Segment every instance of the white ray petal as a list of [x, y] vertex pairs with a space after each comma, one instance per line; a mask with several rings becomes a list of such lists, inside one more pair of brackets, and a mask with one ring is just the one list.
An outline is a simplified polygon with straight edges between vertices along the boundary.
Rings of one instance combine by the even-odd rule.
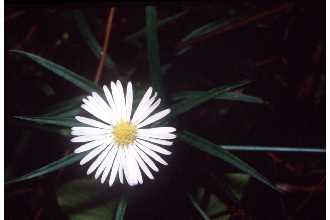
[[119, 150], [115, 159], [113, 166], [111, 170], [111, 172], [109, 180], [109, 186], [113, 186], [112, 185], [114, 182], [117, 175], [120, 162], [122, 151], [122, 150], [120, 147]]
[[121, 184], [125, 183], [123, 181], [123, 163], [121, 158], [121, 162], [119, 166], [119, 172], [118, 170], [119, 174], [119, 179]]
[[137, 133], [137, 137], [146, 137], [162, 139], [172, 139], [176, 138], [176, 135], [169, 132], [173, 132], [177, 130], [176, 129], [172, 127], [155, 127], [157, 128], [139, 129], [138, 129]]
[[110, 122], [106, 117], [105, 119], [105, 115], [97, 110], [95, 109], [96, 108], [90, 105], [82, 104], [81, 107], [83, 109], [91, 114], [95, 117], [104, 122], [105, 122], [109, 127], [111, 123]]
[[139, 166], [142, 170], [147, 176], [150, 179], [154, 179], [154, 178], [152, 174], [149, 169], [141, 158], [136, 151], [134, 146], [133, 146], [129, 148], [129, 151], [131, 151], [133, 156], [137, 162]]
[[151, 116], [145, 120], [141, 123], [136, 126], [139, 128], [140, 128], [150, 124], [161, 119], [170, 113], [171, 111], [170, 109], [166, 109], [164, 110], [159, 112]]
[[126, 92], [126, 102], [125, 100], [126, 106], [126, 117], [128, 121], [131, 119], [131, 115], [133, 102], [133, 92], [132, 83], [130, 82], [128, 82]]
[[139, 117], [139, 119], [135, 122], [138, 124], [147, 118], [160, 104], [161, 100], [160, 98], [155, 102], [148, 108], [146, 112], [145, 111], [141, 117]]
[[112, 129], [103, 129], [91, 127], [72, 127], [71, 135], [79, 136], [82, 135], [96, 135], [107, 134], [111, 134]]
[[162, 145], [169, 146], [173, 145], [173, 143], [174, 142], [165, 140], [153, 138], [140, 136], [141, 137], [136, 138], [139, 140], [141, 140], [141, 139], [146, 141]]
[[76, 116], [75, 119], [82, 123], [95, 127], [99, 128], [108, 129], [112, 128], [112, 126], [110, 125], [105, 124], [101, 122], [97, 121], [96, 120], [81, 116]]
[[107, 178], [112, 168], [113, 170], [113, 166], [118, 157], [121, 157], [120, 148], [119, 148], [116, 155], [110, 158], [111, 159], [107, 164], [102, 175], [101, 179], [101, 183], [103, 184]]
[[95, 101], [99, 104], [100, 108], [102, 108], [104, 113], [105, 113], [107, 118], [113, 123], [110, 124], [115, 124], [116, 120], [115, 122], [114, 114], [112, 110], [106, 102], [95, 92], [92, 93], [92, 94]]
[[90, 152], [80, 161], [80, 165], [83, 165], [88, 162], [92, 159], [98, 155], [107, 147], [109, 142], [106, 142], [104, 143], [98, 147], [94, 149]]
[[114, 145], [101, 164], [97, 170], [95, 174], [95, 179], [99, 179], [97, 178], [99, 177], [101, 173], [103, 173], [105, 169], [108, 164], [112, 164], [113, 161], [116, 154], [118, 150], [118, 148]]
[[125, 178], [128, 184], [131, 185], [131, 181], [132, 182], [130, 178], [131, 178], [128, 171], [127, 163], [127, 159], [126, 159], [127, 157], [125, 152], [124, 152], [122, 160], [122, 165]]
[[112, 148], [113, 146], [113, 144], [108, 145], [107, 147], [97, 158], [91, 165], [88, 169], [87, 171], [87, 175], [89, 175], [96, 170], [104, 160]]
[[105, 135], [103, 134], [101, 135], [86, 135], [75, 137], [71, 139], [71, 142], [88, 142], [96, 140], [104, 139], [105, 137]]
[[166, 161], [161, 158], [158, 154], [153, 151], [152, 151], [148, 148], [144, 146], [137, 142], [135, 142], [138, 148], [139, 148], [143, 151], [149, 156], [158, 162], [164, 165], [168, 165]]
[[79, 153], [90, 150], [101, 145], [105, 142], [106, 142], [107, 139], [105, 137], [104, 139], [96, 140], [85, 144], [81, 146], [76, 149], [75, 149], [74, 153]]
[[154, 96], [153, 96], [145, 102], [145, 104], [141, 106], [141, 107], [133, 122], [136, 124], [137, 124], [141, 121], [143, 120], [141, 119], [147, 117], [145, 116], [148, 111], [151, 107], [155, 100], [157, 95], [157, 93], [155, 93]]
[[137, 142], [148, 148], [153, 151], [166, 155], [170, 155], [171, 153], [171, 152], [163, 148], [148, 142], [141, 140], [137, 140]]
[[122, 118], [126, 120], [126, 121], [130, 120], [125, 116], [127, 116], [126, 107], [126, 103], [124, 91], [123, 87], [120, 81], [118, 80], [117, 79], [116, 85], [119, 93], [119, 97], [121, 105], [122, 105], [122, 115], [121, 113]]
[[149, 99], [152, 93], [152, 87], [149, 87], [147, 91], [146, 92], [138, 105], [138, 107], [136, 109], [132, 119], [132, 122], [136, 122], [135, 121], [137, 117], [140, 113], [141, 109], [144, 105]]
[[124, 154], [125, 160], [124, 158], [125, 167], [124, 171], [125, 173], [125, 177], [127, 181], [128, 185], [132, 186], [136, 184], [137, 182], [136, 176], [133, 174], [135, 173], [132, 169], [131, 165], [129, 163], [129, 158], [130, 158], [128, 154], [127, 149], [124, 149]]
[[123, 119], [124, 114], [124, 110], [126, 115], [125, 104], [123, 94], [121, 94], [117, 87], [117, 85], [113, 82], [111, 82], [111, 88], [113, 96], [114, 101], [117, 109], [118, 111], [119, 116], [120, 114], [120, 119]]
[[110, 106], [113, 111], [114, 115], [114, 119], [115, 117], [118, 121], [120, 118], [120, 113], [119, 115], [118, 110], [114, 102], [112, 95], [109, 90], [107, 86], [104, 85], [103, 88], [105, 95]]
[[92, 96], [89, 96], [87, 97], [88, 101], [85, 101], [87, 106], [94, 112], [96, 117], [97, 117], [101, 120], [110, 124], [113, 124], [113, 120], [114, 120], [110, 114], [103, 108], [101, 104], [99, 104], [97, 100]]
[[145, 163], [153, 170], [156, 172], [160, 171], [159, 170], [157, 166], [155, 164], [149, 157], [148, 155], [147, 155], [135, 145], [134, 148], [134, 149]]
[[128, 160], [131, 165], [132, 169], [132, 174], [137, 178], [135, 178], [138, 182], [138, 183], [142, 184], [143, 182], [142, 175], [139, 167], [137, 162], [136, 162], [135, 158], [129, 150], [127, 150]]

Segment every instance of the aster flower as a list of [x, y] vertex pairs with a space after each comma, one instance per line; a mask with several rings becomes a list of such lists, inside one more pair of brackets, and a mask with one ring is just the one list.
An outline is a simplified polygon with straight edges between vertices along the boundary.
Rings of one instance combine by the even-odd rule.
[[142, 172], [150, 179], [154, 179], [150, 169], [156, 172], [160, 171], [154, 161], [167, 166], [167, 162], [158, 154], [169, 155], [172, 153], [161, 146], [169, 146], [174, 143], [170, 140], [177, 137], [172, 132], [177, 130], [173, 127], [150, 127], [151, 124], [163, 118], [170, 113], [170, 109], [166, 109], [153, 114], [154, 110], [160, 105], [161, 99], [157, 97], [157, 92], [152, 96], [153, 90], [150, 86], [144, 95], [133, 114], [132, 115], [133, 97], [133, 90], [131, 82], [127, 83], [126, 95], [125, 97], [123, 86], [119, 80], [115, 83], [111, 81], [111, 92], [104, 84], [103, 89], [106, 99], [103, 99], [99, 94], [95, 92], [83, 99], [81, 107], [99, 120], [97, 120], [81, 116], [75, 116], [76, 120], [88, 126], [72, 127], [71, 135], [78, 136], [71, 139], [72, 142], [87, 142], [76, 149], [74, 153], [80, 153], [89, 151], [79, 163], [83, 165], [94, 159], [87, 171], [88, 175], [95, 171], [95, 179], [101, 178], [101, 183], [104, 183], [109, 177], [109, 186], [112, 186], [118, 174], [121, 183], [124, 183], [124, 175], [127, 182], [130, 186], [143, 183]]

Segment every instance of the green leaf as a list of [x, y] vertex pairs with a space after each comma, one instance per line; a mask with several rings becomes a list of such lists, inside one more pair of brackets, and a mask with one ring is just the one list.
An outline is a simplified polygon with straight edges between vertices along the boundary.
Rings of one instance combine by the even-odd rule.
[[[178, 50], [176, 53], [177, 56], [181, 55], [193, 48], [187, 44], [191, 41], [198, 38], [202, 38], [208, 34], [210, 34], [213, 32], [217, 31], [222, 28], [226, 28], [229, 25], [243, 17], [239, 16], [235, 16], [230, 18], [225, 18], [214, 21], [212, 21], [195, 29], [183, 38], [180, 43], [182, 44], [178, 46]], [[180, 46], [183, 44], [184, 44], [184, 46]]]
[[80, 96], [67, 100], [64, 101], [54, 105], [48, 108], [48, 112], [41, 115], [39, 116], [58, 116], [65, 117], [74, 116], [80, 112], [80, 106], [82, 102], [83, 96]]
[[236, 83], [230, 84], [209, 90], [201, 95], [197, 96], [193, 98], [187, 99], [175, 104], [171, 107], [172, 112], [170, 116], [168, 117], [175, 117], [196, 107], [218, 96], [231, 90], [239, 88], [249, 84], [252, 81], [244, 80], [243, 81]]
[[184, 142], [193, 146], [202, 151], [219, 158], [235, 167], [248, 174], [275, 190], [278, 191], [278, 189], [266, 178], [255, 169], [248, 164], [229, 152], [215, 144], [203, 138], [193, 134], [187, 131], [183, 131], [179, 136], [179, 139]]
[[201, 208], [195, 200], [189, 193], [188, 196], [192, 203], [195, 208], [204, 220], [211, 220], [208, 216]]
[[[259, 104], [264, 104], [264, 102], [261, 98], [244, 94], [235, 92], [227, 92], [222, 94], [221, 94], [213, 98], [214, 99], [222, 100], [237, 101], [252, 103]], [[184, 91], [178, 93], [173, 96], [173, 100], [178, 100], [182, 99], [195, 98], [206, 93], [207, 92], [201, 91]]]
[[222, 201], [222, 197], [221, 199], [213, 193], [209, 192], [209, 188], [198, 188], [198, 193], [196, 197], [195, 195], [195, 202], [198, 204], [203, 204], [203, 209], [205, 213], [210, 219], [217, 220], [226, 220], [230, 219], [230, 214], [225, 212], [228, 211], [227, 205]]
[[[80, 32], [87, 44], [93, 52], [94, 53], [96, 57], [100, 58], [102, 53], [102, 50], [98, 42], [90, 29], [85, 17], [80, 10], [74, 10], [73, 14], [74, 16], [74, 18], [78, 26]], [[105, 60], [105, 64], [107, 67], [111, 69], [115, 69], [116, 67], [113, 61], [109, 55], [108, 55]]]
[[57, 195], [57, 200], [58, 204], [67, 215], [70, 220], [105, 220], [112, 219], [114, 215], [116, 205], [116, 201], [106, 192], [104, 188], [99, 185], [96, 181], [89, 179], [79, 179], [70, 182], [64, 185], [58, 190]]
[[15, 118], [16, 118], [44, 125], [53, 125], [65, 127], [69, 127], [78, 126], [82, 124], [80, 123], [73, 118], [69, 118], [54, 116], [45, 116], [35, 117], [19, 116], [15, 116]]
[[162, 97], [164, 97], [162, 81], [162, 70], [160, 65], [159, 50], [157, 31], [157, 12], [155, 7], [151, 6], [146, 6], [146, 18], [147, 46], [148, 54], [149, 70], [149, 74], [152, 85], [155, 89], [160, 95]]
[[10, 51], [15, 52], [25, 56], [31, 59], [55, 74], [61, 77], [70, 82], [76, 86], [87, 92], [91, 92], [96, 91], [99, 89], [96, 85], [96, 84], [89, 80], [79, 75], [64, 67], [54, 63], [39, 56], [34, 54], [19, 50], [12, 50]]
[[232, 190], [235, 194], [238, 199], [241, 200], [243, 195], [243, 193], [249, 181], [250, 177], [249, 175], [241, 173], [227, 173], [229, 174], [225, 174], [224, 178], [223, 178], [225, 182]]
[[230, 24], [235, 21], [236, 21], [241, 17], [234, 17], [232, 18], [221, 19], [214, 21], [212, 21], [195, 29], [187, 35], [181, 40], [181, 42], [185, 42], [195, 38], [201, 37], [201, 36], [216, 30], [220, 28], [222, 28]]
[[204, 35], [217, 30], [221, 28], [223, 28], [235, 21], [236, 21], [242, 17], [239, 16], [234, 16], [236, 17], [221, 19], [214, 21], [212, 21], [195, 29], [187, 35], [180, 41], [182, 42], [186, 42], [193, 39], [201, 37]]
[[[159, 27], [160, 27], [173, 21], [183, 16], [188, 13], [188, 10], [185, 10], [172, 16], [170, 16], [160, 20], [157, 25]], [[130, 35], [125, 38], [125, 41], [133, 41], [140, 37], [145, 35], [146, 31], [146, 28], [144, 27], [137, 32]]]
[[127, 198], [124, 196], [122, 196], [117, 207], [115, 215], [115, 220], [124, 220], [124, 217], [127, 206]]
[[242, 146], [234, 145], [221, 145], [221, 148], [231, 151], [238, 151], [257, 152], [276, 152], [295, 153], [326, 153], [326, 151], [325, 147], [321, 148], [315, 148], [309, 147], [311, 148], [302, 147], [296, 148], [298, 147], [290, 147], [270, 146], [250, 146], [246, 145]]
[[38, 169], [27, 174], [9, 181], [4, 184], [9, 184], [23, 181], [38, 177], [55, 171], [60, 169], [71, 165], [77, 162], [82, 159], [84, 155], [87, 155], [84, 153], [80, 154], [70, 154], [60, 159], [53, 162]]

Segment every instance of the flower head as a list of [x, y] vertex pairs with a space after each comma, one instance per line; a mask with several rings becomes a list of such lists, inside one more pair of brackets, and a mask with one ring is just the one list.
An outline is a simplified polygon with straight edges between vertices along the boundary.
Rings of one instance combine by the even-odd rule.
[[147, 90], [137, 107], [133, 115], [132, 113], [133, 97], [133, 88], [130, 82], [127, 84], [126, 95], [119, 79], [116, 83], [111, 82], [111, 93], [107, 86], [103, 86], [105, 99], [95, 92], [83, 99], [82, 108], [99, 120], [76, 115], [76, 120], [88, 126], [72, 127], [71, 135], [78, 136], [71, 139], [72, 142], [87, 142], [76, 149], [74, 153], [88, 152], [79, 163], [83, 165], [95, 158], [87, 170], [88, 175], [95, 171], [95, 180], [101, 176], [101, 182], [104, 183], [109, 177], [109, 185], [112, 186], [118, 174], [121, 183], [124, 183], [124, 176], [129, 185], [143, 184], [142, 172], [150, 179], [154, 178], [150, 170], [159, 172], [154, 160], [166, 166], [166, 162], [158, 154], [168, 155], [172, 153], [161, 146], [169, 146], [173, 144], [171, 140], [177, 136], [171, 132], [177, 131], [172, 127], [150, 127], [151, 124], [161, 119], [170, 113], [170, 109], [166, 109], [153, 114], [154, 110], [160, 105], [161, 99], [157, 97], [157, 92], [153, 96], [151, 87]]

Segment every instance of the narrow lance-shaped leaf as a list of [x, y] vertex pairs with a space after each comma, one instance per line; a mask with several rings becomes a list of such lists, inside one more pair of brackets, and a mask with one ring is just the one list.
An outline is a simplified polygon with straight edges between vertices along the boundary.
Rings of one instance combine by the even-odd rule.
[[[74, 10], [73, 14], [77, 24], [80, 32], [87, 44], [95, 55], [96, 57], [100, 58], [102, 53], [102, 50], [98, 42], [90, 29], [85, 17], [80, 10]], [[107, 55], [105, 60], [105, 64], [108, 68], [113, 70], [116, 71], [116, 67], [115, 64], [109, 55]]]
[[234, 21], [235, 21], [242, 17], [236, 16], [235, 17], [217, 20], [216, 21], [212, 21], [195, 29], [187, 35], [181, 40], [181, 42], [185, 42], [195, 38], [201, 37], [203, 35], [209, 33], [218, 29], [222, 27], [224, 27], [230, 24]]
[[63, 101], [52, 106], [48, 108], [48, 111], [40, 116], [59, 116], [59, 115], [63, 116], [67, 116], [71, 115], [69, 113], [75, 110], [78, 111], [82, 102], [83, 96], [79, 96], [68, 100]]
[[12, 52], [15, 52], [25, 56], [31, 59], [39, 64], [49, 70], [53, 73], [61, 77], [70, 82], [76, 86], [87, 92], [90, 92], [95, 91], [99, 89], [96, 85], [96, 84], [89, 80], [79, 75], [64, 67], [54, 63], [37, 55], [23, 51], [19, 50], [12, 50]]
[[223, 149], [217, 145], [203, 138], [193, 134], [187, 131], [183, 131], [179, 136], [179, 139], [184, 142], [190, 145], [195, 147], [200, 150], [210, 154], [221, 159], [248, 174], [275, 190], [278, 191], [274, 185], [265, 177], [261, 174], [255, 169], [248, 164], [229, 152]]
[[326, 153], [326, 151], [325, 147], [321, 148], [305, 147], [291, 147], [271, 146], [253, 146], [245, 145], [241, 146], [237, 145], [222, 145], [218, 147], [231, 151], [238, 151], [257, 152], [276, 152], [295, 153]]
[[[235, 92], [227, 92], [222, 94], [221, 94], [213, 98], [214, 99], [222, 100], [237, 101], [252, 103], [259, 104], [263, 104], [264, 102], [265, 101], [261, 98], [254, 96], [244, 94]], [[206, 93], [206, 91], [185, 91], [177, 93], [173, 96], [173, 100], [178, 100], [182, 99], [195, 98]]]
[[184, 100], [175, 104], [171, 106], [172, 111], [171, 115], [168, 117], [175, 117], [181, 114], [190, 110], [195, 107], [199, 106], [199, 105], [208, 101], [224, 93], [229, 91], [246, 85], [250, 83], [251, 83], [251, 81], [245, 80], [240, 82], [227, 85], [212, 89], [203, 94], [204, 95], [197, 96], [194, 98]]
[[211, 33], [219, 29], [225, 27], [235, 21], [239, 19], [239, 17], [232, 17], [234, 18], [219, 19], [221, 20], [212, 21], [202, 26], [195, 29], [183, 38], [179, 44], [178, 50], [176, 53], [177, 56], [182, 55], [191, 49], [193, 48], [187, 44], [191, 41], [196, 39], [197, 38], [201, 38], [206, 35]]
[[146, 13], [147, 43], [148, 55], [149, 69], [150, 79], [152, 84], [155, 89], [160, 95], [161, 97], [165, 97], [164, 96], [162, 81], [162, 72], [160, 64], [159, 51], [158, 39], [157, 32], [157, 15], [156, 8], [152, 6], [146, 6], [146, 10], [145, 8]]
[[17, 182], [19, 182], [27, 180], [41, 176], [55, 171], [62, 168], [69, 166], [77, 162], [82, 159], [84, 155], [87, 155], [83, 153], [81, 154], [70, 154], [64, 157], [49, 164], [38, 169], [27, 174], [9, 181], [4, 184], [9, 184]]
[[124, 217], [127, 206], [127, 199], [124, 194], [123, 196], [122, 194], [122, 196], [118, 204], [115, 215], [115, 220], [124, 220]]
[[204, 220], [211, 220], [207, 215], [198, 204], [192, 196], [193, 195], [188, 194], [188, 196], [193, 205], [198, 212]]
[[55, 116], [35, 117], [19, 116], [15, 116], [16, 118], [24, 120], [29, 121], [40, 124], [45, 124], [58, 126], [67, 127], [71, 127], [80, 125], [80, 123], [73, 119], [75, 118], [71, 117], [73, 118], [66, 118]]
[[[160, 27], [173, 21], [183, 16], [188, 13], [188, 10], [184, 10], [184, 11], [178, 13], [172, 16], [170, 16], [160, 20], [157, 25]], [[145, 35], [146, 31], [146, 29], [145, 27], [139, 30], [139, 31], [134, 33], [130, 35], [125, 38], [125, 41], [129, 41], [136, 40], [136, 38], [140, 37]]]

